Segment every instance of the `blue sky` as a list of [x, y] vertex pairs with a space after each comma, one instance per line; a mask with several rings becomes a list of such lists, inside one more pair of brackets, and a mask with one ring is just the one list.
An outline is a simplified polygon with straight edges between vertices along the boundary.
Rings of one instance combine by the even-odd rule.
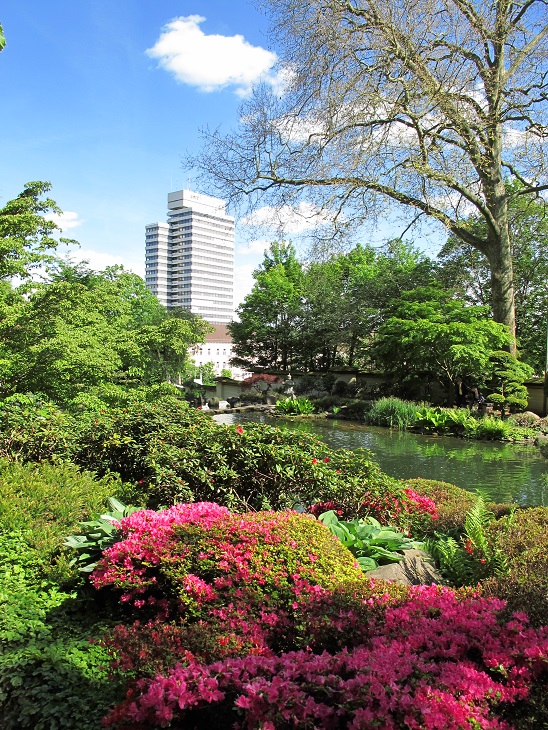
[[[201, 145], [199, 129], [207, 125], [228, 130], [237, 123], [239, 104], [253, 82], [262, 78], [276, 84], [275, 55], [269, 47], [267, 21], [248, 0], [154, 0], [91, 0], [69, 3], [64, 0], [27, 0], [21, 3], [11, 2], [0, 11], [8, 46], [0, 56], [1, 142], [0, 205], [17, 195], [29, 180], [48, 180], [53, 184], [51, 195], [65, 212], [64, 235], [78, 239], [82, 248], [75, 258], [88, 258], [95, 269], [117, 262], [142, 275], [144, 271], [144, 225], [165, 218], [168, 191], [192, 185], [180, 164], [184, 151], [196, 151]], [[241, 297], [251, 288], [251, 273], [261, 259], [262, 242], [249, 243], [240, 226], [236, 250], [236, 290]]]

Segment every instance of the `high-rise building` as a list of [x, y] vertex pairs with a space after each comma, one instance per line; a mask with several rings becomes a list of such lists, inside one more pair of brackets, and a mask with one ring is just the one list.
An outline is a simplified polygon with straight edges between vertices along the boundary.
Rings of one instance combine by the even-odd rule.
[[186, 190], [168, 193], [168, 222], [146, 225], [146, 267], [145, 278], [147, 286], [167, 308], [181, 307], [213, 323], [225, 324], [233, 320], [234, 236], [234, 218], [225, 214], [225, 201]]

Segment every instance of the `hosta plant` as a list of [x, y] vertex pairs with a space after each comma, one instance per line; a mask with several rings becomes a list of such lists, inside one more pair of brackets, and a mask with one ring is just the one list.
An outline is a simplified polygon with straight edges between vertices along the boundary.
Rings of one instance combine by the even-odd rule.
[[383, 564], [401, 561], [404, 557], [402, 550], [422, 547], [422, 543], [413, 540], [391, 527], [382, 526], [376, 519], [370, 516], [350, 521], [340, 521], [335, 511], [330, 510], [322, 514], [318, 518], [342, 543], [356, 558], [359, 565], [365, 571], [372, 570]]
[[75, 551], [76, 555], [71, 561], [70, 566], [77, 566], [79, 571], [83, 573], [89, 573], [93, 571], [102, 555], [103, 551], [115, 544], [121, 538], [120, 525], [120, 520], [129, 516], [141, 508], [137, 507], [127, 506], [114, 498], [109, 496], [108, 501], [111, 510], [101, 515], [95, 520], [80, 522], [79, 525], [82, 529], [81, 533], [68, 536], [63, 544]]

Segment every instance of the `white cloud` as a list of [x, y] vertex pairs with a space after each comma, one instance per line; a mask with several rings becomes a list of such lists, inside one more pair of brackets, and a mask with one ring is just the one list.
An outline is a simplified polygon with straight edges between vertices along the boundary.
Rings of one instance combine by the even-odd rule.
[[242, 35], [226, 36], [216, 34], [206, 35], [199, 26], [206, 19], [198, 14], [175, 18], [164, 27], [154, 46], [146, 51], [149, 56], [158, 60], [161, 67], [173, 74], [178, 81], [198, 88], [203, 91], [209, 92], [235, 86], [236, 94], [243, 96], [249, 93], [253, 84], [261, 80], [268, 81], [275, 89], [284, 83], [284, 74], [278, 74], [272, 70], [278, 59], [276, 54], [261, 47], [251, 45]]
[[75, 261], [89, 261], [89, 268], [95, 271], [100, 271], [109, 266], [119, 265], [123, 265], [124, 262], [121, 256], [111, 254], [103, 252], [99, 252], [91, 249], [83, 249], [72, 250], [70, 258]]
[[238, 246], [237, 251], [237, 255], [256, 255], [258, 254], [263, 255], [270, 245], [270, 242], [265, 239], [259, 239], [251, 241], [246, 245], [242, 245]]
[[311, 203], [301, 202], [296, 208], [288, 205], [279, 207], [265, 206], [258, 209], [248, 216], [241, 219], [240, 224], [244, 225], [275, 228], [291, 234], [300, 234], [331, 222], [330, 215]]
[[82, 220], [78, 218], [78, 213], [69, 211], [66, 211], [60, 214], [49, 213], [44, 216], [45, 219], [53, 222], [57, 225], [64, 231], [77, 227], [82, 224]]

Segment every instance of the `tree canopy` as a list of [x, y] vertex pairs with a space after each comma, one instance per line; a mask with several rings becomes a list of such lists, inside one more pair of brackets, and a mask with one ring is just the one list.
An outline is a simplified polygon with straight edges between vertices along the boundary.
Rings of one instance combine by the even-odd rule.
[[[444, 225], [459, 240], [483, 253], [489, 262], [494, 319], [515, 330], [512, 256], [507, 211], [511, 197], [548, 188], [546, 156], [548, 97], [548, 31], [546, 0], [503, 2], [496, 0], [332, 0], [263, 0], [260, 4], [270, 13], [274, 39], [287, 82], [282, 94], [265, 86], [258, 87], [240, 114], [240, 128], [234, 134], [206, 133], [207, 147], [196, 162], [219, 190], [233, 198], [245, 198], [253, 205], [296, 205], [303, 200], [334, 211], [338, 223], [358, 222], [400, 207], [412, 217], [426, 215]], [[467, 223], [471, 212], [485, 222], [483, 232], [471, 229]], [[506, 182], [518, 180], [523, 189], [509, 193]]]
[[[548, 207], [544, 199], [533, 196], [515, 196], [510, 199], [509, 210], [509, 219], [514, 269], [514, 283], [516, 294], [516, 333], [521, 358], [535, 369], [536, 374], [541, 374], [545, 368], [546, 349], [545, 332], [548, 318]], [[441, 264], [440, 278], [444, 285], [457, 290], [462, 298], [469, 303], [491, 306], [491, 286], [488, 261], [482, 253], [471, 249], [454, 236], [450, 236], [437, 258]], [[469, 219], [469, 227], [480, 234], [485, 225], [483, 220], [476, 216]]]
[[50, 183], [38, 181], [25, 184], [23, 192], [0, 209], [0, 279], [6, 279], [16, 276], [28, 279], [33, 269], [53, 259], [52, 253], [57, 247], [59, 242], [52, 235], [61, 229], [53, 221], [45, 219], [44, 214], [51, 213], [59, 214], [61, 211], [53, 200], [44, 196], [51, 188]]
[[370, 363], [369, 349], [374, 332], [385, 319], [392, 301], [406, 291], [432, 282], [436, 266], [409, 243], [393, 240], [381, 249], [365, 246], [357, 246], [347, 253], [334, 255], [325, 261], [305, 264], [299, 262], [292, 245], [275, 242], [254, 275], [255, 285], [238, 310], [239, 321], [232, 323], [230, 329], [234, 343], [234, 364], [250, 367], [312, 370], [326, 370], [334, 366], [362, 366]]
[[82, 392], [107, 383], [118, 383], [127, 387], [158, 384], [184, 370], [188, 348], [204, 339], [210, 325], [196, 317], [183, 318], [167, 312], [147, 289], [141, 278], [118, 267], [110, 268], [103, 272], [94, 272], [81, 265], [74, 267], [61, 263], [50, 281], [26, 287], [24, 294], [5, 285], [0, 303], [0, 393], [4, 396], [19, 392], [40, 392], [59, 403], [66, 403]]
[[[0, 397], [27, 392], [43, 393], [62, 405], [104, 384], [117, 384], [127, 388], [159, 384], [183, 371], [188, 358], [188, 348], [203, 340], [210, 327], [207, 322], [184, 311], [167, 311], [151, 293], [140, 277], [117, 266], [98, 272], [91, 270], [86, 263], [75, 264], [55, 257], [57, 225], [44, 217], [49, 213], [61, 213], [54, 201], [43, 197], [50, 187], [49, 183], [35, 182], [26, 185], [23, 193], [0, 209]], [[41, 281], [31, 275], [37, 267], [41, 267]], [[24, 282], [16, 286], [13, 276]]]

